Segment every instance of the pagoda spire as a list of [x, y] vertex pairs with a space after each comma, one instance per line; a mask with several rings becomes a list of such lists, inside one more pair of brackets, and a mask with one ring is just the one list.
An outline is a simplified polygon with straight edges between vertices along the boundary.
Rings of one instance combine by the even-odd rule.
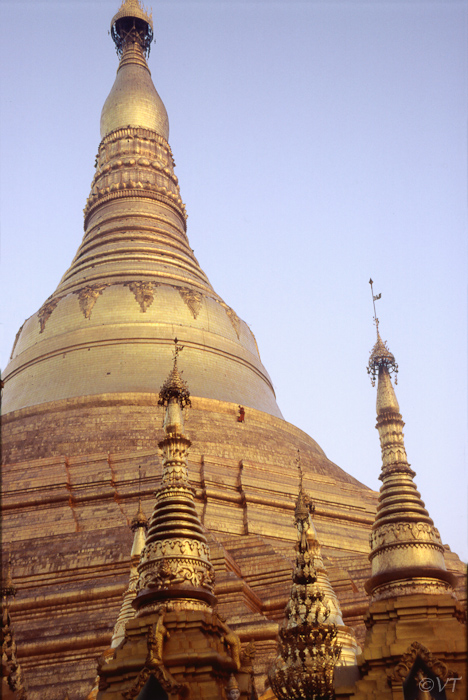
[[158, 443], [162, 454], [162, 474], [161, 485], [156, 494], [156, 502], [149, 524], [145, 546], [142, 552], [138, 569], [139, 574], [138, 593], [133, 603], [139, 616], [156, 610], [164, 603], [169, 610], [211, 608], [216, 600], [213, 592], [214, 570], [210, 561], [208, 544], [195, 507], [193, 490], [188, 479], [187, 455], [191, 442], [184, 434], [183, 409], [191, 404], [189, 390], [178, 369], [178, 356], [182, 349], [175, 338], [173, 367], [159, 394], [159, 404], [165, 408], [164, 426], [165, 438]]
[[314, 509], [310, 500], [303, 490], [302, 471], [300, 469], [300, 487], [295, 509], [295, 523], [297, 531], [296, 558], [290, 597], [285, 610], [286, 620], [279, 633], [278, 655], [268, 673], [270, 684], [275, 695], [280, 700], [332, 700], [334, 696], [333, 682], [334, 670], [340, 656], [341, 648], [338, 642], [338, 633], [336, 621], [343, 623], [335, 605], [331, 604], [331, 597], [327, 587], [323, 587], [323, 580], [319, 580], [315, 566], [314, 546], [311, 550], [308, 534], [311, 527], [310, 516]]
[[[45, 300], [40, 309], [24, 323], [16, 338], [9, 366], [5, 370], [4, 414], [41, 403], [83, 396], [107, 394], [156, 393], [164, 378], [160, 373], [168, 359], [175, 326], [187, 350], [192, 368], [191, 387], [194, 396], [225, 401], [261, 410], [281, 418], [270, 377], [262, 365], [254, 336], [248, 327], [214, 290], [196, 258], [187, 236], [187, 219], [169, 140], [169, 124], [166, 110], [153, 82], [147, 61], [153, 35], [153, 20], [137, 0], [125, 0], [111, 21], [111, 35], [120, 59], [115, 80], [101, 112], [101, 135], [90, 191], [84, 210], [84, 236], [72, 262], [54, 292]], [[126, 363], [133, 366], [132, 372], [121, 372]]]
[[378, 319], [375, 313], [375, 301], [382, 295], [374, 296], [370, 279], [374, 305], [374, 318], [377, 330], [377, 340], [371, 352], [367, 369], [374, 385], [377, 378], [377, 429], [379, 433], [382, 456], [382, 469], [379, 478], [382, 482], [377, 513], [370, 536], [372, 573], [366, 587], [375, 600], [404, 594], [450, 592], [455, 581], [453, 575], [447, 572], [444, 557], [444, 550], [439, 533], [431, 519], [414, 481], [415, 474], [407, 460], [403, 430], [404, 425], [390, 375], [398, 371], [398, 366], [386, 343], [380, 337]]
[[137, 586], [139, 577], [138, 572], [138, 566], [143, 549], [145, 544], [146, 532], [148, 525], [148, 520], [143, 511], [140, 498], [137, 512], [131, 523], [130, 527], [134, 534], [133, 544], [131, 552], [131, 563], [129, 581], [128, 586], [123, 596], [123, 602], [114, 629], [110, 645], [112, 649], [117, 647], [125, 639], [125, 630], [127, 622], [135, 616], [135, 610], [132, 605], [132, 603], [137, 594]]

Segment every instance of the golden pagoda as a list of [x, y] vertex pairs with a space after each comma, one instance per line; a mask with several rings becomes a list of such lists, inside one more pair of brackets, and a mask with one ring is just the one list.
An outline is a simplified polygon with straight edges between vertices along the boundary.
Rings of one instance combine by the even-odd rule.
[[[84, 237], [72, 262], [56, 289], [17, 332], [10, 361], [3, 374], [3, 540], [10, 547], [20, 590], [11, 605], [29, 700], [63, 700], [66, 691], [72, 700], [87, 696], [96, 676], [96, 659], [108, 649], [129, 580], [132, 540], [129, 527], [139, 501], [148, 513], [165, 477], [156, 446], [168, 406], [159, 406], [159, 392], [171, 360], [175, 336], [184, 350], [184, 371], [191, 393], [185, 431], [194, 442], [187, 462], [192, 492], [191, 518], [198, 518], [211, 558], [199, 560], [200, 591], [211, 597], [209, 578], [215, 573], [213, 593], [218, 601], [217, 626], [236, 634], [243, 646], [255, 645], [255, 686], [260, 694], [276, 648], [276, 638], [288, 598], [295, 537], [296, 453], [300, 448], [304, 486], [315, 503], [314, 523], [329, 581], [338, 598], [344, 627], [354, 628], [358, 643], [363, 643], [370, 530], [375, 516], [378, 495], [331, 462], [313, 439], [281, 417], [270, 378], [262, 364], [253, 332], [214, 290], [193, 253], [187, 235], [187, 220], [169, 142], [169, 125], [165, 107], [154, 86], [147, 62], [154, 29], [152, 19], [137, 0], [125, 0], [110, 24], [119, 59], [116, 79], [102, 110], [101, 137], [91, 189], [84, 211]], [[141, 561], [139, 577], [158, 575], [158, 585], [165, 581], [163, 568], [152, 559]], [[447, 569], [463, 570], [457, 556], [446, 552]], [[132, 631], [142, 618], [134, 617], [124, 627]], [[156, 545], [156, 532], [150, 528], [147, 543]], [[152, 622], [144, 653], [150, 654]], [[160, 624], [170, 629], [171, 621], [162, 616]]]

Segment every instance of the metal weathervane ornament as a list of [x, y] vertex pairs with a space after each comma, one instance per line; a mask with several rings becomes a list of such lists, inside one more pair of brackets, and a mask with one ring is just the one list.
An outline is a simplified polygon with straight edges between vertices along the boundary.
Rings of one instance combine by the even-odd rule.
[[367, 371], [371, 378], [372, 386], [375, 386], [375, 381], [378, 376], [380, 368], [385, 366], [390, 374], [395, 372], [395, 384], [397, 384], [398, 365], [395, 360], [394, 356], [390, 351], [387, 345], [387, 342], [382, 340], [379, 331], [379, 321], [376, 312], [375, 302], [381, 298], [381, 294], [374, 295], [373, 280], [370, 278], [369, 283], [371, 287], [374, 315], [374, 322], [376, 327], [377, 337], [377, 341], [370, 354]]

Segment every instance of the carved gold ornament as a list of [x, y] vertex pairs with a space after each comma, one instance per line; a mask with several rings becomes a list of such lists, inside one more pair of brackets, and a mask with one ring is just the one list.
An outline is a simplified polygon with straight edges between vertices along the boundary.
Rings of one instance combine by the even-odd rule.
[[80, 308], [86, 319], [90, 319], [92, 310], [99, 296], [101, 295], [105, 288], [109, 286], [108, 284], [102, 284], [100, 285], [86, 286], [75, 292], [78, 296]]

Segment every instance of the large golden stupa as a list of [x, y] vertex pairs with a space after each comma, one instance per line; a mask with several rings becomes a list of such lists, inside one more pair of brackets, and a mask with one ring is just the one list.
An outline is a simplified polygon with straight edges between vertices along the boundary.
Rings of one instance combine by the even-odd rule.
[[[283, 419], [251, 330], [212, 287], [192, 251], [186, 234], [186, 214], [174, 168], [166, 109], [153, 84], [146, 59], [153, 32], [151, 19], [136, 0], [126, 0], [111, 22], [111, 30], [120, 58], [116, 79], [101, 113], [101, 139], [91, 190], [84, 211], [84, 236], [74, 259], [57, 288], [18, 331], [10, 362], [4, 373], [3, 416], [3, 539], [11, 555], [18, 594], [11, 606], [23, 671], [29, 682], [29, 700], [61, 700], [67, 690], [71, 698], [85, 697], [96, 675], [96, 659], [109, 644], [128, 579], [132, 538], [130, 527], [140, 495], [145, 512], [150, 512], [162, 472], [157, 446], [162, 434], [163, 411], [158, 405], [158, 392], [171, 366], [175, 337], [184, 349], [178, 363], [192, 394], [185, 425], [192, 444], [189, 463], [197, 511], [210, 547], [220, 610], [242, 641], [256, 641], [256, 672], [263, 682], [289, 592], [295, 538], [294, 511], [298, 487], [298, 449], [304, 486], [315, 502], [315, 524], [329, 578], [339, 600], [345, 626], [352, 624], [360, 641], [364, 632], [363, 615], [367, 606], [364, 584], [369, 575], [369, 532], [375, 516], [377, 495], [331, 462], [313, 439]], [[458, 569], [458, 559], [451, 554], [446, 566]]]

